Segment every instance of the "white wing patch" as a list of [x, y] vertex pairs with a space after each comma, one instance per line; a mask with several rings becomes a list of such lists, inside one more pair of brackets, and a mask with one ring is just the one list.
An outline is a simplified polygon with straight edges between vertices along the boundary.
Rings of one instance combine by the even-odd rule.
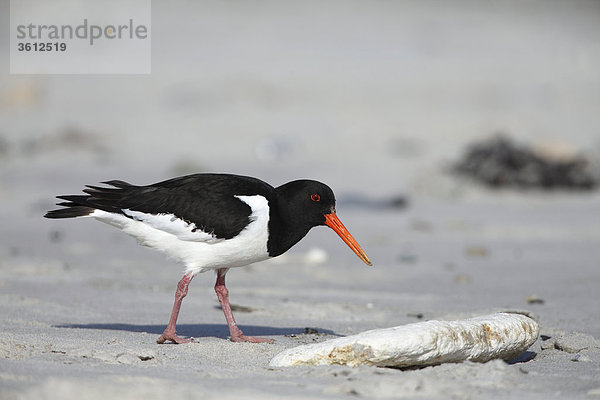
[[142, 222], [155, 229], [174, 235], [180, 240], [188, 241], [211, 242], [217, 242], [223, 240], [216, 237], [213, 233], [203, 231], [201, 227], [197, 227], [194, 223], [189, 223], [173, 214], [152, 214], [126, 209], [122, 209], [123, 213], [134, 220]]

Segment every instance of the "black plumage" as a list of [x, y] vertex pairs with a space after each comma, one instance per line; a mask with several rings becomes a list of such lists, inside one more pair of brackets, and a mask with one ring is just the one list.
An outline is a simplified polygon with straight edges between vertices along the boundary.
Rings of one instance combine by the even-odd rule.
[[272, 198], [275, 188], [256, 178], [224, 174], [195, 174], [176, 178], [145, 186], [138, 186], [117, 180], [101, 182], [113, 188], [87, 185], [83, 192], [88, 195], [61, 195], [57, 198], [68, 201], [57, 204], [66, 208], [49, 211], [44, 217], [51, 218], [68, 218], [88, 215], [95, 209], [126, 215], [122, 210], [127, 209], [152, 214], [172, 214], [179, 218], [220, 239], [231, 239], [240, 233], [250, 222], [251, 209], [247, 204], [235, 197], [237, 195], [261, 195], [268, 199]]

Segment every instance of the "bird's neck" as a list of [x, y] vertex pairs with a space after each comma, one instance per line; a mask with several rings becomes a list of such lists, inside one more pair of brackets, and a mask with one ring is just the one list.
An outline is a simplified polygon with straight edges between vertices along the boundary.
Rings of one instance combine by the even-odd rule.
[[312, 227], [308, 225], [289, 220], [288, 215], [284, 212], [275, 217], [274, 213], [278, 210], [275, 208], [271, 213], [269, 224], [269, 239], [267, 245], [267, 249], [270, 256], [275, 257], [284, 253], [304, 237]]

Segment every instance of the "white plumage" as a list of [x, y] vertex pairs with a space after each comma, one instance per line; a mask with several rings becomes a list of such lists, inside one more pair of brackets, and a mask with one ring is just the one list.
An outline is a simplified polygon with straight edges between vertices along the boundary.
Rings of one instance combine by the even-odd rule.
[[134, 220], [139, 221], [153, 228], [176, 236], [179, 240], [209, 243], [214, 243], [226, 240], [217, 238], [212, 232], [204, 232], [201, 227], [197, 227], [194, 223], [190, 223], [183, 220], [172, 214], [151, 214], [133, 210], [123, 209], [123, 213]]
[[250, 223], [234, 238], [225, 240], [217, 238], [210, 232], [203, 231], [193, 223], [189, 223], [171, 214], [152, 214], [126, 209], [122, 210], [125, 215], [108, 212], [96, 209], [89, 216], [118, 228], [136, 239], [142, 245], [156, 249], [187, 266], [185, 271], [194, 274], [214, 269], [238, 267], [270, 258], [267, 251], [269, 212], [269, 206], [266, 198], [259, 195], [251, 196], [234, 196], [251, 207]]

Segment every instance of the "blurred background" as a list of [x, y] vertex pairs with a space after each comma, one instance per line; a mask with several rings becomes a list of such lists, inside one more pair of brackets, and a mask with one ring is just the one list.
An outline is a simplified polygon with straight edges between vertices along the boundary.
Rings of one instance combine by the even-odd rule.
[[[501, 133], [533, 146], [560, 147], [559, 152], [597, 154], [600, 150], [600, 2], [508, 1], [503, 2], [439, 1], [362, 2], [358, 1], [292, 2], [153, 1], [152, 8], [152, 74], [146, 75], [9, 75], [7, 58], [2, 62], [0, 80], [0, 161], [3, 192], [16, 190], [25, 183], [13, 177], [87, 183], [116, 177], [145, 184], [187, 172], [222, 171], [259, 176], [275, 185], [303, 176], [324, 180], [339, 191], [351, 191], [374, 196], [442, 192], [449, 188], [436, 177], [460, 157], [467, 144]], [[1, 1], [3, 54], [7, 54], [8, 0]]]
[[[291, 251], [277, 259], [229, 272], [227, 280], [238, 321], [248, 335], [275, 335], [280, 343], [291, 343], [282, 335], [301, 335], [305, 328], [342, 335], [421, 320], [459, 318], [496, 310], [525, 309], [540, 317], [542, 339], [528, 353], [536, 362], [515, 365], [503, 386], [484, 386], [502, 398], [516, 386], [549, 397], [598, 394], [597, 351], [585, 359], [557, 350], [553, 338], [572, 331], [600, 338], [600, 267], [599, 183], [600, 125], [600, 0], [418, 1], [152, 1], [152, 73], [147, 75], [10, 75], [9, 70], [9, 0], [0, 0], [0, 315], [4, 315], [0, 357], [17, 359], [2, 376], [5, 386], [25, 390], [49, 376], [84, 376], [97, 383], [98, 371], [123, 376], [119, 365], [102, 369], [78, 347], [104, 348], [109, 337], [131, 346], [143, 343], [154, 346], [154, 337], [163, 331], [183, 267], [139, 245], [112, 227], [89, 220], [47, 220], [41, 216], [55, 205], [55, 195], [79, 193], [83, 186], [117, 178], [141, 185], [195, 172], [226, 172], [258, 177], [276, 186], [295, 179], [312, 178], [329, 184], [337, 195], [337, 213], [375, 265], [367, 269], [329, 228], [314, 229]], [[232, 364], [245, 352], [228, 350], [223, 339], [216, 354], [230, 353], [224, 364], [194, 353], [185, 370], [166, 353], [192, 351], [185, 347], [165, 350], [156, 368], [135, 369], [135, 374], [166, 378], [180, 384], [222, 375], [230, 379], [215, 386], [215, 396], [222, 396], [222, 387], [279, 381], [303, 383], [284, 386], [286, 395], [307, 383], [295, 371], [285, 375], [233, 375]], [[227, 338], [228, 331], [212, 289], [213, 274], [202, 274], [194, 280], [193, 294], [186, 298], [179, 321], [180, 335]], [[449, 378], [458, 393], [479, 379], [467, 370]], [[387, 397], [409, 392], [407, 381], [394, 375]], [[246, 364], [262, 370], [276, 346]], [[74, 399], [90, 388], [74, 379]], [[496, 365], [477, 376], [504, 376]], [[424, 395], [420, 376], [413, 396]]]
[[[0, 66], [0, 234], [3, 256], [64, 257], [65, 248], [50, 243], [80, 243], [71, 256], [96, 254], [89, 243], [103, 237], [123, 255], [139, 251], [117, 231], [73, 223], [44, 221], [40, 216], [54, 204], [54, 195], [79, 192], [83, 185], [115, 178], [143, 185], [183, 174], [198, 172], [226, 172], [255, 176], [275, 185], [299, 178], [312, 178], [328, 183], [338, 195], [338, 213], [382, 272], [373, 272], [373, 285], [395, 285], [402, 290], [434, 278], [452, 285], [472, 282], [479, 272], [481, 280], [469, 290], [486, 295], [486, 270], [471, 271], [473, 259], [506, 268], [505, 261], [544, 267], [538, 256], [520, 260], [529, 239], [539, 244], [532, 247], [546, 255], [566, 249], [582, 256], [584, 265], [594, 264], [590, 251], [597, 244], [598, 228], [590, 214], [597, 212], [597, 164], [600, 140], [600, 1], [568, 1], [309, 1], [295, 2], [153, 1], [152, 6], [152, 73], [148, 75], [10, 75], [6, 55]], [[331, 263], [357, 262], [329, 231], [317, 230], [297, 248], [301, 251], [318, 244], [341, 253]], [[8, 0], [1, 0], [2, 54], [8, 54]], [[386, 282], [385, 270], [403, 264], [402, 279]], [[574, 179], [581, 185], [547, 185], [557, 174], [559, 182]], [[541, 291], [533, 289], [518, 294], [518, 302]], [[474, 143], [489, 144], [470, 154]], [[162, 266], [161, 255], [151, 261]]]

